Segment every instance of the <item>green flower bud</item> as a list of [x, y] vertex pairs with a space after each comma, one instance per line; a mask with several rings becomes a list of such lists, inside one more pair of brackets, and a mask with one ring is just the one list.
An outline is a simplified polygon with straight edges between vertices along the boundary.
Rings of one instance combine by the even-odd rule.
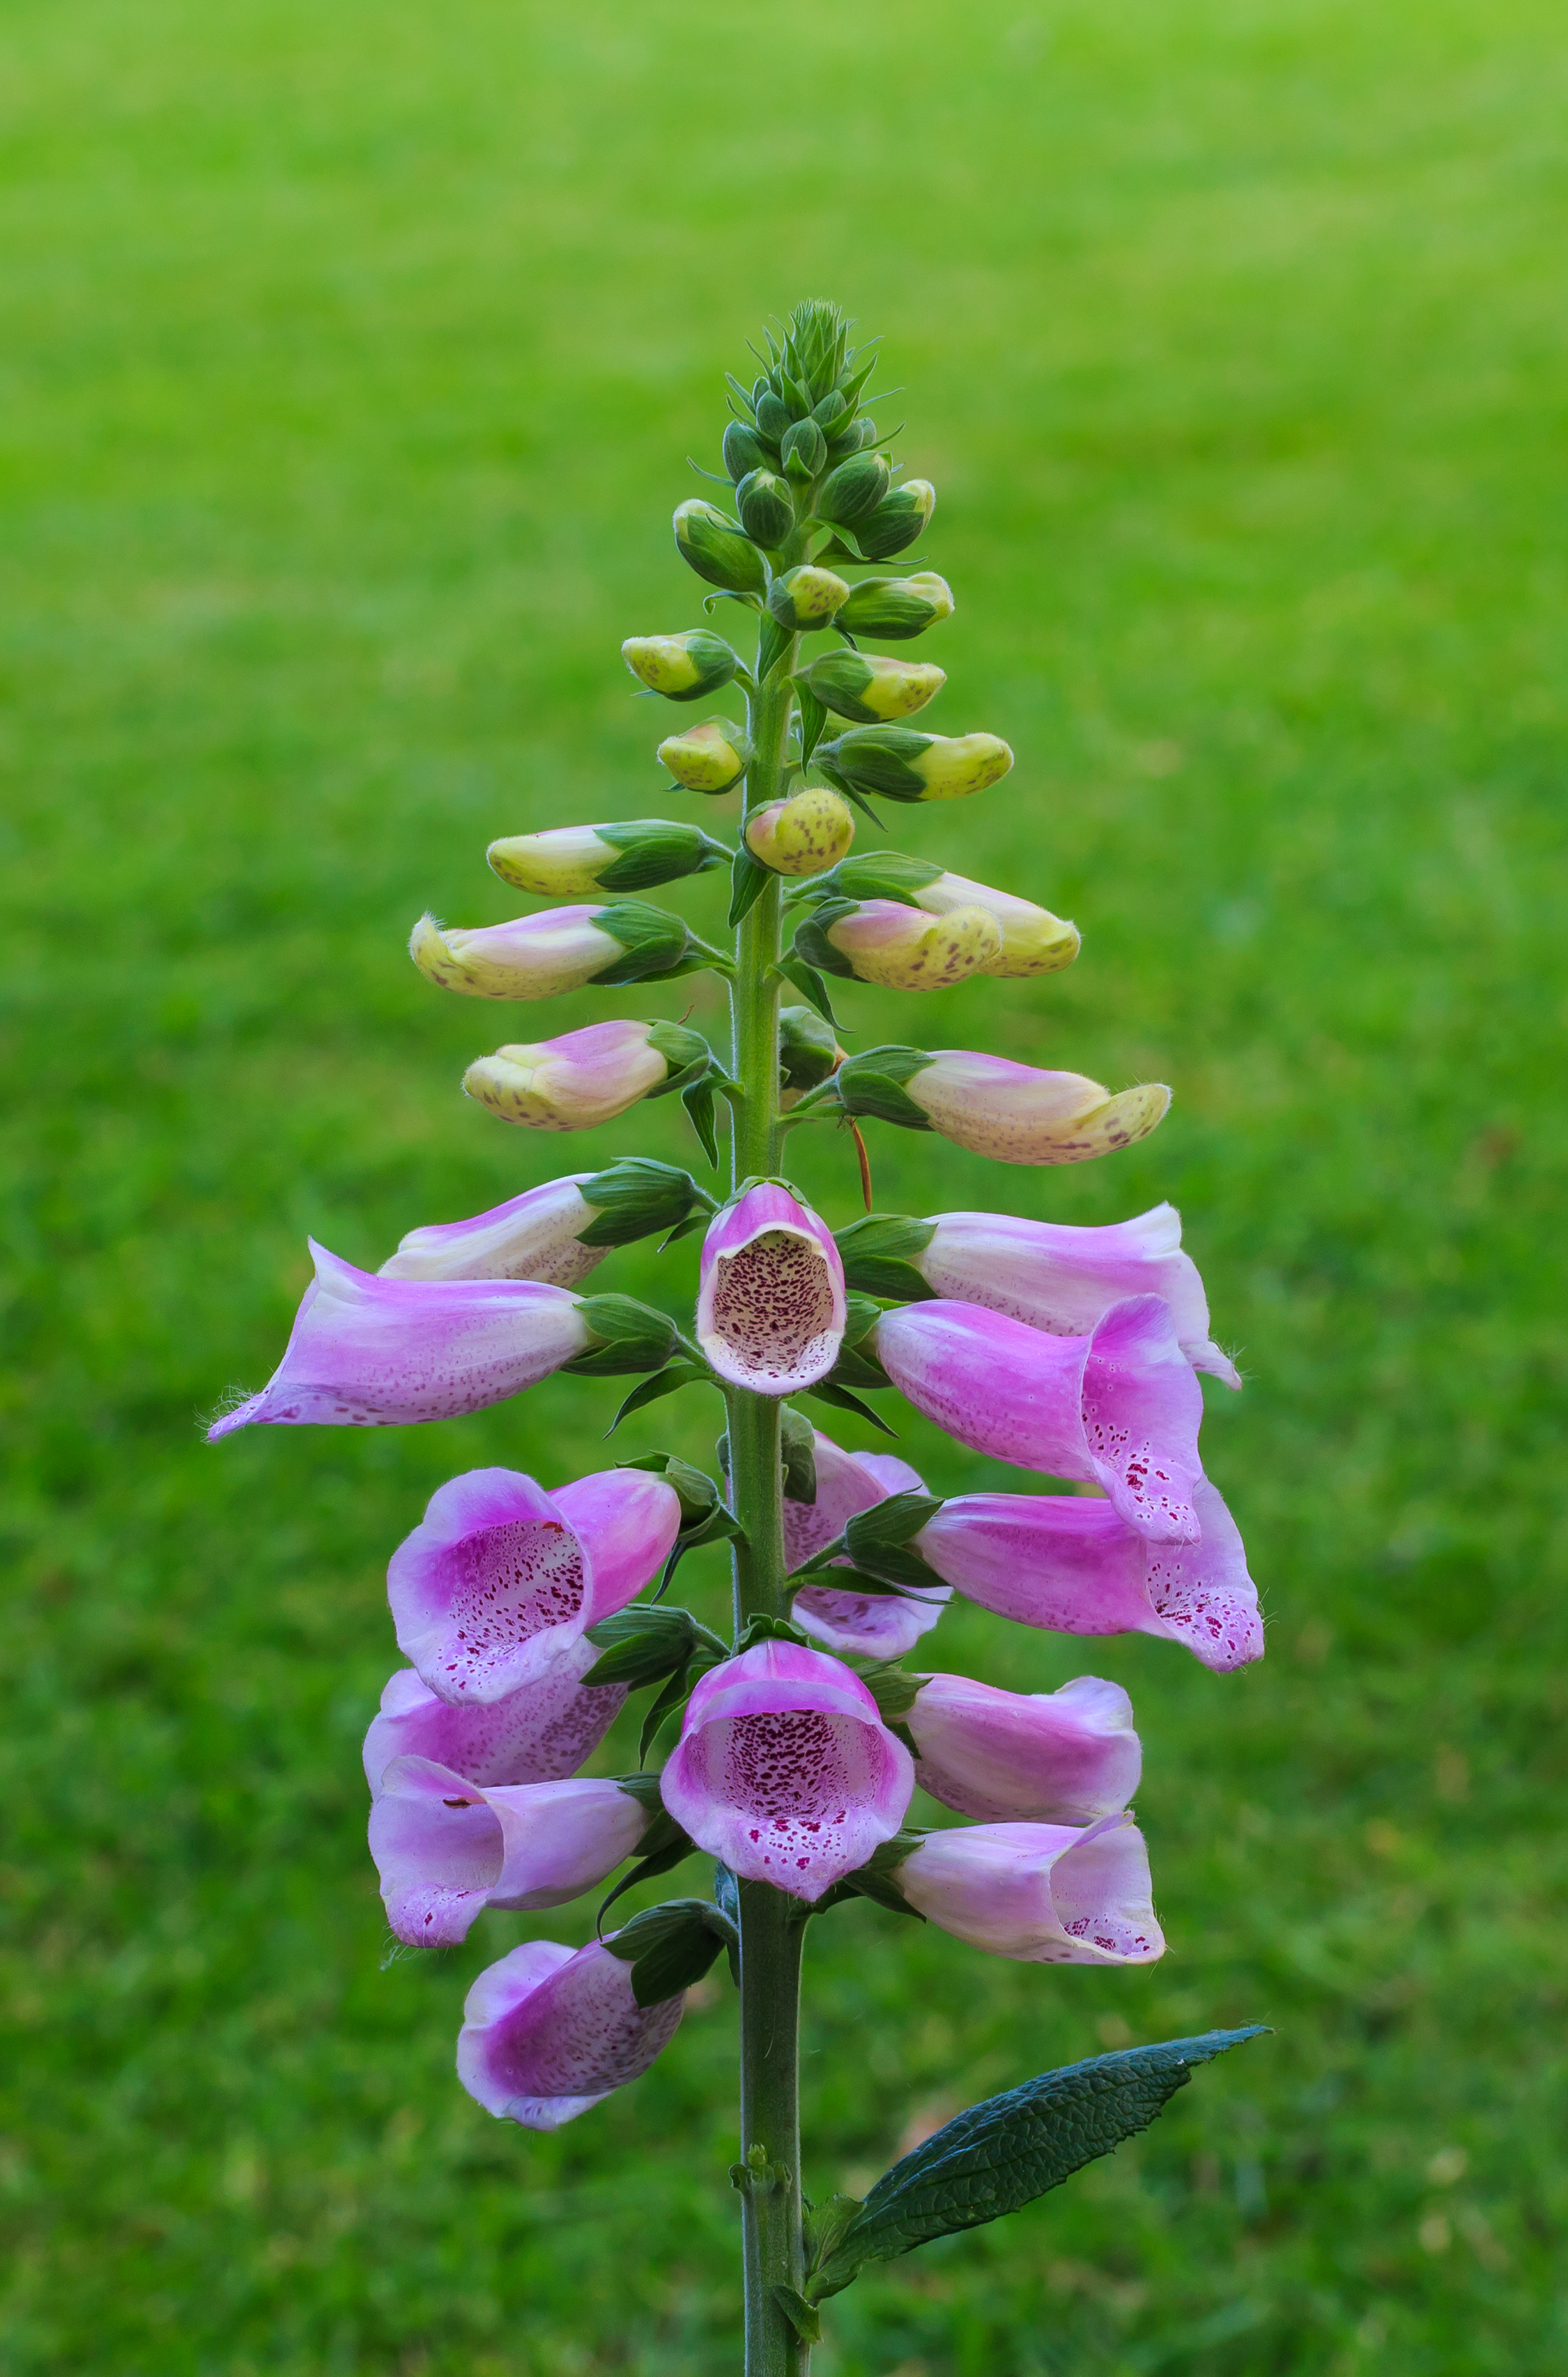
[[791, 413], [782, 399], [765, 386], [756, 403], [757, 428], [764, 440], [778, 448], [793, 424]]
[[856, 453], [876, 443], [876, 424], [868, 417], [860, 417], [838, 431], [830, 441], [829, 461], [836, 464], [847, 456]]
[[761, 594], [767, 583], [766, 567], [756, 547], [737, 526], [713, 506], [699, 498], [688, 498], [676, 508], [673, 523], [676, 543], [683, 556], [700, 578], [730, 591]]
[[815, 758], [823, 773], [847, 790], [908, 803], [962, 798], [987, 788], [1008, 772], [1013, 763], [1011, 748], [999, 738], [984, 733], [953, 738], [929, 735], [902, 726], [858, 727], [818, 747]]
[[781, 448], [784, 468], [790, 476], [805, 482], [814, 478], [827, 466], [828, 448], [822, 430], [808, 417], [793, 424], [784, 436]]
[[805, 564], [773, 579], [768, 592], [768, 606], [774, 619], [788, 631], [811, 631], [826, 627], [852, 598], [849, 585], [829, 569]]
[[596, 890], [635, 891], [707, 869], [728, 860], [730, 853], [693, 825], [660, 819], [642, 819], [589, 827], [567, 827], [496, 841], [487, 850], [488, 864], [505, 881], [531, 893], [554, 897]]
[[695, 792], [716, 795], [726, 794], [741, 782], [752, 757], [752, 747], [743, 729], [722, 718], [712, 718], [659, 744], [657, 756], [679, 783]]
[[914, 479], [889, 492], [856, 530], [856, 540], [863, 553], [870, 559], [887, 559], [919, 540], [934, 513], [937, 493], [930, 482]]
[[832, 471], [819, 493], [816, 508], [822, 519], [847, 527], [878, 510], [887, 494], [891, 476], [889, 462], [884, 455], [868, 451], [848, 459]]
[[955, 606], [946, 581], [934, 572], [921, 572], [908, 578], [875, 578], [863, 580], [856, 587], [837, 623], [854, 633], [879, 636], [894, 640], [911, 639], [929, 626], [952, 616]]
[[851, 402], [844, 390], [832, 388], [812, 408], [811, 417], [831, 440], [840, 424], [846, 423], [852, 409]]
[[864, 724], [893, 723], [920, 710], [939, 692], [946, 680], [944, 671], [934, 664], [911, 663], [887, 656], [864, 653], [845, 648], [820, 655], [806, 674], [807, 687], [827, 711]]
[[833, 866], [848, 853], [854, 838], [854, 818], [845, 802], [828, 786], [807, 786], [790, 796], [754, 812], [747, 820], [743, 838], [753, 855], [772, 871], [792, 878], [812, 878]]
[[815, 1010], [803, 1005], [783, 1008], [779, 1017], [779, 1041], [782, 1107], [787, 1112], [799, 1098], [829, 1078], [843, 1057], [832, 1029]]
[[752, 471], [740, 484], [736, 491], [736, 507], [747, 535], [757, 544], [774, 550], [784, 543], [796, 525], [795, 507], [787, 482], [765, 467]]
[[628, 638], [620, 649], [629, 669], [644, 687], [671, 699], [684, 702], [704, 698], [730, 681], [741, 665], [739, 657], [724, 639], [707, 629], [696, 629], [675, 635]]
[[732, 481], [737, 483], [752, 472], [765, 465], [768, 459], [760, 440], [749, 426], [738, 421], [731, 421], [724, 431], [722, 450], [724, 467]]

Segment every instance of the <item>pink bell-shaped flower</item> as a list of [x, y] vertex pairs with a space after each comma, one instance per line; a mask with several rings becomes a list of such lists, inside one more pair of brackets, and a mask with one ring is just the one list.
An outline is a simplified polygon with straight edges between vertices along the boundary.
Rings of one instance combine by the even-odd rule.
[[1010, 1823], [978, 1825], [932, 1834], [897, 1868], [893, 1878], [908, 1903], [949, 1933], [987, 1953], [1014, 1960], [1052, 1964], [1143, 1964], [1164, 1953], [1165, 1939], [1153, 1911], [1147, 1852], [1142, 1834], [1128, 1816], [1117, 1814], [1080, 1831], [1054, 1824]]
[[914, 1761], [882, 1722], [869, 1690], [850, 1670], [828, 1655], [782, 1640], [769, 1640], [709, 1672], [698, 1682], [686, 1709], [680, 1740], [660, 1778], [664, 1804], [696, 1844], [746, 1879], [766, 1882], [811, 1903], [899, 1830], [914, 1787]]
[[911, 1547], [965, 1597], [1002, 1617], [1050, 1630], [1087, 1636], [1134, 1630], [1182, 1643], [1210, 1668], [1225, 1673], [1263, 1655], [1263, 1622], [1240, 1535], [1217, 1488], [1204, 1478], [1196, 1485], [1192, 1499], [1202, 1538], [1191, 1544], [1159, 1544], [1128, 1523], [1107, 1501], [1074, 1497], [982, 1494], [951, 1499], [915, 1539]]
[[868, 1337], [890, 1379], [920, 1412], [969, 1448], [1022, 1467], [1101, 1486], [1119, 1516], [1157, 1542], [1196, 1542], [1200, 1532], [1192, 1499], [1202, 1475], [1196, 1439], [1203, 1414], [1202, 1389], [1179, 1344], [1167, 1304], [1151, 1295], [1116, 1303], [1088, 1335], [1059, 1337], [968, 1302], [939, 1300], [915, 1304], [883, 1314]]
[[[819, 1431], [813, 1433], [817, 1499], [812, 1505], [784, 1499], [783, 1516], [787, 1566], [795, 1571], [838, 1535], [849, 1518], [898, 1492], [927, 1490], [916, 1471], [894, 1455], [845, 1451]], [[951, 1593], [936, 1589], [916, 1595], [876, 1595], [815, 1584], [804, 1587], [795, 1596], [791, 1613], [799, 1627], [842, 1656], [900, 1658], [936, 1624]]]
[[457, 2052], [458, 2077], [470, 2095], [490, 2113], [541, 2132], [557, 2129], [648, 2070], [674, 2035], [684, 2009], [684, 1991], [645, 2009], [637, 2005], [628, 1967], [597, 1941], [578, 1951], [540, 1940], [523, 1944], [481, 1974], [467, 1995]]
[[696, 1337], [716, 1374], [734, 1385], [778, 1398], [799, 1392], [827, 1377], [838, 1359], [846, 1314], [843, 1263], [832, 1234], [817, 1214], [777, 1182], [762, 1180], [716, 1213], [705, 1236], [701, 1256]]
[[581, 1196], [581, 1184], [596, 1177], [588, 1172], [545, 1183], [468, 1220], [420, 1227], [404, 1236], [396, 1252], [380, 1267], [378, 1277], [423, 1280], [488, 1279], [530, 1280], [571, 1288], [605, 1258], [608, 1247], [584, 1245], [580, 1235], [597, 1219], [597, 1210]]
[[364, 1763], [373, 1799], [379, 1796], [383, 1774], [394, 1760], [410, 1756], [430, 1760], [477, 1785], [530, 1784], [561, 1779], [576, 1773], [604, 1736], [628, 1696], [622, 1685], [586, 1686], [581, 1681], [601, 1655], [592, 1644], [581, 1639], [567, 1646], [536, 1679], [497, 1702], [452, 1707], [434, 1694], [411, 1667], [398, 1670], [389, 1680], [364, 1740]]
[[633, 1467], [597, 1473], [548, 1493], [525, 1475], [497, 1468], [468, 1472], [437, 1489], [420, 1525], [401, 1544], [389, 1567], [388, 1590], [399, 1646], [431, 1690], [452, 1705], [497, 1702], [547, 1674], [557, 1657], [593, 1624], [625, 1607], [659, 1569], [673, 1547], [681, 1520], [679, 1497], [661, 1476]]
[[268, 1386], [216, 1422], [207, 1432], [211, 1442], [250, 1424], [380, 1426], [444, 1418], [481, 1409], [536, 1383], [587, 1349], [592, 1338], [578, 1298], [564, 1287], [512, 1279], [405, 1279], [362, 1272], [310, 1240], [317, 1275], [303, 1298], [282, 1361]]
[[1126, 1690], [1115, 1683], [1087, 1677], [1075, 1678], [1050, 1694], [1016, 1694], [960, 1676], [939, 1674], [927, 1678], [904, 1722], [916, 1744], [916, 1784], [942, 1804], [982, 1822], [1083, 1825], [1126, 1807], [1138, 1786], [1143, 1755]]
[[484, 1789], [430, 1760], [405, 1756], [388, 1768], [369, 1821], [369, 1841], [391, 1929], [407, 1945], [442, 1947], [459, 1944], [485, 1906], [533, 1910], [560, 1905], [596, 1886], [636, 1849], [650, 1822], [644, 1806], [615, 1781], [586, 1778]]

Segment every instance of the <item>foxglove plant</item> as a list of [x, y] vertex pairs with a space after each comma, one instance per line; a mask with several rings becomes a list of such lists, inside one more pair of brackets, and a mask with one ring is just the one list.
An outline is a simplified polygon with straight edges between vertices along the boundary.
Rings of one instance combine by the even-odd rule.
[[[671, 819], [553, 828], [493, 842], [492, 869], [525, 895], [579, 902], [471, 930], [419, 920], [410, 953], [435, 985], [512, 1002], [714, 970], [728, 981], [734, 1033], [723, 1057], [684, 1022], [613, 1020], [475, 1057], [463, 1088], [494, 1116], [527, 1130], [582, 1130], [674, 1093], [716, 1166], [719, 1102], [728, 1110], [729, 1190], [722, 1204], [687, 1171], [641, 1157], [558, 1177], [469, 1219], [414, 1227], [374, 1274], [314, 1248], [317, 1272], [272, 1381], [213, 1425], [400, 1425], [478, 1411], [561, 1373], [640, 1377], [612, 1422], [696, 1385], [724, 1397], [723, 1483], [664, 1451], [551, 1486], [502, 1467], [450, 1479], [390, 1559], [388, 1597], [402, 1657], [365, 1739], [373, 1850], [394, 1933], [416, 1945], [461, 1941], [483, 1908], [545, 1909], [616, 1881], [587, 1948], [531, 1941], [492, 1965], [468, 1994], [457, 2072], [480, 2105], [527, 2128], [555, 2129], [640, 2076], [672, 2040], [688, 1990], [725, 1953], [739, 1992], [740, 2158], [748, 2377], [805, 2371], [822, 2303], [872, 2262], [1020, 2206], [1148, 2123], [1195, 2067], [1255, 2031], [1224, 2032], [1096, 2057], [972, 2108], [891, 2168], [863, 2200], [802, 2197], [796, 2046], [807, 1923], [857, 1898], [935, 1924], [982, 1952], [1027, 1962], [1137, 1965], [1163, 1953], [1144, 1844], [1129, 1810], [1143, 1762], [1127, 1693], [1090, 1676], [1035, 1696], [906, 1664], [957, 1595], [1013, 1622], [1074, 1635], [1141, 1631], [1183, 1644], [1216, 1673], [1261, 1655], [1259, 1608], [1236, 1523], [1200, 1465], [1201, 1371], [1238, 1387], [1170, 1206], [1095, 1230], [981, 1212], [864, 1216], [833, 1232], [785, 1177], [789, 1133], [824, 1120], [853, 1136], [870, 1207], [861, 1120], [927, 1130], [1014, 1166], [1094, 1160], [1148, 1135], [1169, 1105], [1163, 1085], [1121, 1089], [976, 1052], [892, 1045], [844, 1057], [827, 977], [919, 992], [978, 974], [1026, 980], [1073, 962], [1079, 932], [1043, 905], [884, 848], [854, 854], [856, 811], [977, 795], [1007, 776], [1014, 755], [998, 735], [911, 726], [946, 683], [940, 667], [862, 643], [906, 644], [952, 615], [952, 591], [934, 570], [887, 571], [927, 532], [936, 490], [898, 475], [865, 409], [873, 365], [833, 307], [800, 306], [748, 388], [735, 380], [722, 452], [736, 512], [694, 497], [674, 518], [678, 553], [756, 631], [747, 658], [712, 626], [628, 639], [622, 655], [646, 694], [688, 705], [738, 688], [748, 714], [682, 723], [657, 747], [676, 789], [742, 799], [733, 843]], [[883, 1423], [862, 1397], [891, 1387], [964, 1446], [1084, 1490], [940, 1496], [895, 1455], [848, 1451], [815, 1428], [797, 1398]], [[691, 1326], [585, 1282], [616, 1246], [704, 1232]], [[662, 1597], [687, 1550], [723, 1540], [733, 1553], [734, 1625], [728, 1641]], [[726, 950], [635, 893], [724, 866], [731, 888]], [[673, 1898], [604, 1929], [610, 1904], [699, 1851], [714, 1860], [712, 1895]], [[581, 1775], [630, 1692], [652, 1690], [635, 1774]], [[964, 1823], [911, 1819], [915, 1789]]]

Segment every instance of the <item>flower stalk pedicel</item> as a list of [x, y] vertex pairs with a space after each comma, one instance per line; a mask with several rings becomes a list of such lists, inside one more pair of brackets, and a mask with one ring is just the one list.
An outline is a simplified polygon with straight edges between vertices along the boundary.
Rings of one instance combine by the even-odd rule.
[[[1015, 2208], [1145, 2124], [1191, 2069], [1255, 2033], [1217, 2031], [1047, 2073], [970, 2109], [900, 2162], [868, 2198], [804, 2218], [796, 2038], [808, 1925], [869, 1901], [1017, 1962], [1135, 1965], [1163, 1953], [1144, 1844], [1129, 1810], [1143, 1759], [1126, 1692], [1092, 1676], [1035, 1694], [941, 1671], [930, 1640], [955, 1594], [1014, 1624], [1086, 1637], [1137, 1630], [1185, 1646], [1217, 1674], [1261, 1655], [1259, 1609], [1236, 1523], [1199, 1463], [1200, 1369], [1237, 1385], [1170, 1207], [1095, 1228], [979, 1212], [820, 1218], [784, 1175], [796, 1128], [840, 1126], [847, 1198], [860, 1177], [849, 1129], [873, 1117], [1017, 1166], [1098, 1161], [1147, 1136], [1169, 1105], [1162, 1085], [1121, 1089], [975, 1051], [860, 1045], [827, 995], [1051, 974], [1078, 956], [1077, 928], [1026, 896], [854, 838], [852, 806], [966, 799], [1007, 775], [1013, 754], [997, 734], [931, 735], [907, 723], [944, 686], [941, 668], [868, 643], [904, 644], [952, 615], [952, 591], [933, 570], [867, 571], [921, 543], [937, 502], [928, 481], [904, 478], [865, 409], [875, 364], [833, 306], [806, 304], [769, 340], [760, 373], [734, 379], [722, 452], [735, 514], [695, 496], [675, 513], [676, 545], [700, 582], [755, 624], [748, 657], [707, 626], [627, 639], [621, 652], [643, 694], [691, 705], [732, 685], [748, 715], [677, 726], [657, 745], [676, 791], [744, 798], [725, 841], [689, 818], [554, 824], [490, 845], [493, 870], [529, 897], [573, 902], [473, 930], [418, 925], [412, 953], [428, 980], [468, 996], [521, 1001], [638, 984], [664, 1015], [611, 1019], [475, 1058], [462, 1087], [493, 1116], [533, 1131], [594, 1130], [648, 1098], [679, 1094], [711, 1161], [723, 1100], [730, 1173], [721, 1196], [676, 1165], [597, 1146], [582, 1166], [456, 1221], [414, 1225], [375, 1273], [323, 1250], [274, 1379], [214, 1425], [401, 1426], [485, 1410], [563, 1371], [588, 1381], [640, 1375], [611, 1426], [693, 1384], [724, 1396], [725, 1486], [657, 1450], [565, 1484], [492, 1465], [450, 1478], [390, 1559], [388, 1601], [403, 1657], [364, 1739], [372, 1843], [393, 1932], [413, 1944], [460, 1942], [484, 1908], [543, 1909], [607, 1887], [588, 1947], [534, 1940], [493, 1962], [467, 1994], [457, 2075], [477, 2106], [526, 2130], [554, 2130], [636, 2080], [672, 2041], [690, 1987], [724, 1957], [739, 1989], [740, 2209], [747, 2377], [805, 2377], [823, 2304], [867, 2262]], [[863, 1396], [892, 1387], [962, 1446], [1018, 1470], [1083, 1482], [1093, 1497], [999, 1490], [946, 1496], [895, 1453], [848, 1450], [812, 1426], [796, 1396], [878, 1421]], [[694, 1314], [685, 1322], [587, 1281], [616, 1247], [703, 1230]], [[666, 1592], [688, 1551], [728, 1545], [734, 1605], [727, 1640]], [[730, 896], [726, 949], [638, 895], [660, 883], [720, 875]], [[732, 1043], [721, 1057], [661, 987], [706, 968], [728, 984]], [[696, 1887], [602, 1929], [609, 1901], [688, 1857], [712, 1860]], [[628, 1696], [647, 1691], [637, 1774], [583, 1774]], [[922, 1830], [933, 1801], [964, 1822]]]

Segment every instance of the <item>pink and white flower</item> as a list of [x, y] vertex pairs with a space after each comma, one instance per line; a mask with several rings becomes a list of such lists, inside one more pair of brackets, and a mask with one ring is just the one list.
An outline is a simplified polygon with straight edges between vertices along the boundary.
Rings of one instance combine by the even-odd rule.
[[1201, 1478], [1192, 1496], [1202, 1537], [1190, 1544], [1157, 1543], [1121, 1518], [1108, 1501], [1073, 1497], [981, 1494], [951, 1499], [910, 1547], [965, 1597], [1006, 1619], [1067, 1634], [1095, 1636], [1135, 1630], [1183, 1644], [1209, 1668], [1226, 1673], [1263, 1655], [1263, 1621], [1241, 1537], [1217, 1488]]
[[895, 1882], [910, 1904], [943, 1929], [984, 1952], [1013, 1960], [1051, 1964], [1129, 1965], [1154, 1962], [1165, 1952], [1165, 1939], [1154, 1912], [1146, 1847], [1141, 1834], [1126, 1815], [1111, 1815], [1082, 1831], [1053, 1824], [1012, 1823], [981, 1825], [930, 1834], [894, 1871]]
[[437, 1489], [420, 1525], [400, 1546], [389, 1568], [388, 1591], [400, 1649], [432, 1691], [450, 1704], [496, 1703], [547, 1674], [557, 1657], [595, 1623], [625, 1607], [659, 1569], [673, 1547], [681, 1522], [680, 1499], [664, 1478], [633, 1467], [597, 1473], [548, 1493], [523, 1474], [495, 1468], [468, 1472]]
[[702, 1247], [696, 1333], [700, 1348], [715, 1372], [731, 1384], [772, 1397], [796, 1393], [827, 1377], [838, 1359], [846, 1317], [843, 1263], [833, 1236], [818, 1215], [776, 1181], [761, 1181], [720, 1210], [710, 1225]]
[[585, 985], [622, 962], [624, 944], [598, 924], [601, 905], [570, 905], [534, 913], [491, 927], [443, 928], [427, 913], [415, 926], [410, 939], [410, 954], [422, 973], [435, 985], [468, 995], [512, 1000], [539, 1000]]
[[624, 1685], [585, 1686], [581, 1680], [600, 1656], [594, 1646], [581, 1638], [567, 1646], [536, 1679], [495, 1702], [451, 1706], [431, 1691], [413, 1668], [399, 1669], [388, 1682], [364, 1743], [364, 1764], [373, 1800], [379, 1796], [384, 1773], [395, 1760], [410, 1756], [430, 1760], [481, 1786], [556, 1781], [575, 1774], [604, 1738], [628, 1695]]
[[581, 1185], [596, 1176], [586, 1173], [551, 1181], [464, 1221], [419, 1227], [404, 1236], [396, 1252], [379, 1268], [379, 1277], [420, 1280], [508, 1279], [540, 1282], [572, 1288], [604, 1258], [608, 1248], [583, 1245], [580, 1236], [598, 1216], [581, 1193]]
[[630, 1967], [596, 1941], [579, 1951], [543, 1940], [525, 1943], [483, 1972], [468, 1993], [457, 2054], [458, 2077], [470, 2095], [489, 2112], [533, 2130], [555, 2130], [647, 2071], [673, 2037], [684, 2009], [684, 1992], [647, 2008], [639, 2007], [631, 1990]]
[[958, 1675], [936, 1674], [926, 1678], [904, 1721], [917, 1751], [916, 1783], [941, 1804], [984, 1822], [1034, 1822], [1079, 1826], [1125, 1808], [1136, 1791], [1143, 1765], [1130, 1698], [1119, 1685], [1091, 1677], [1077, 1678], [1051, 1694], [1016, 1694]]
[[369, 1843], [391, 1929], [406, 1945], [445, 1947], [460, 1943], [485, 1907], [534, 1910], [561, 1905], [603, 1882], [638, 1847], [650, 1821], [641, 1803], [615, 1781], [586, 1778], [484, 1789], [427, 1758], [403, 1757], [388, 1767], [369, 1820]]
[[764, 1882], [812, 1903], [898, 1831], [913, 1791], [915, 1763], [902, 1743], [885, 1728], [868, 1687], [835, 1659], [782, 1640], [769, 1640], [709, 1672], [698, 1682], [686, 1709], [680, 1740], [660, 1780], [664, 1806], [697, 1845], [745, 1879]]
[[[817, 1499], [812, 1505], [784, 1499], [783, 1516], [787, 1567], [794, 1571], [837, 1536], [851, 1517], [898, 1492], [927, 1490], [916, 1471], [893, 1455], [846, 1452], [818, 1430], [814, 1439]], [[802, 1588], [795, 1596], [791, 1614], [801, 1628], [843, 1656], [901, 1657], [936, 1624], [951, 1594], [946, 1588], [908, 1595], [876, 1595], [815, 1584]]]
[[533, 1044], [509, 1044], [470, 1065], [462, 1079], [465, 1093], [499, 1118], [524, 1128], [557, 1132], [588, 1129], [616, 1117], [668, 1081], [673, 1068], [667, 1056], [652, 1044], [662, 1029], [656, 1021], [616, 1018]]
[[890, 1379], [920, 1412], [969, 1448], [1022, 1467], [1101, 1486], [1118, 1513], [1141, 1533], [1161, 1542], [1196, 1542], [1200, 1532], [1192, 1499], [1202, 1475], [1196, 1439], [1203, 1414], [1202, 1389], [1178, 1342], [1167, 1306], [1155, 1296], [1140, 1296], [1114, 1304], [1089, 1335], [1058, 1337], [972, 1303], [942, 1300], [913, 1304], [882, 1315], [867, 1339]]

